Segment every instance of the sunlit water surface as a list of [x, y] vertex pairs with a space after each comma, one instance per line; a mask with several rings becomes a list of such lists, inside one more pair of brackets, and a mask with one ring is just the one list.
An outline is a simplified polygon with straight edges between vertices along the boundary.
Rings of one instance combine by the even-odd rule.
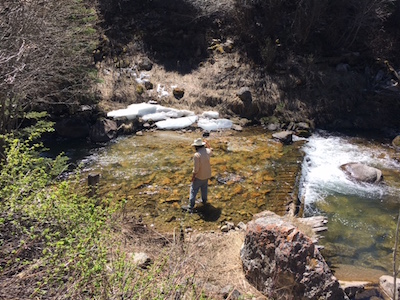
[[[102, 174], [98, 194], [111, 197], [115, 201], [123, 202], [125, 214], [141, 220], [160, 231], [171, 231], [182, 227], [197, 230], [217, 230], [226, 220], [235, 223], [249, 221], [255, 213], [270, 210], [282, 215], [286, 213], [289, 204], [298, 197], [304, 202], [304, 216], [323, 215], [328, 216], [328, 231], [324, 232], [320, 244], [324, 246], [323, 254], [333, 269], [339, 271], [343, 265], [353, 266], [353, 278], [364, 278], [360, 272], [376, 277], [375, 273], [362, 268], [390, 274], [392, 266], [392, 253], [396, 223], [400, 205], [400, 164], [393, 159], [393, 149], [388, 145], [367, 139], [334, 135], [321, 131], [316, 133], [306, 141], [298, 141], [289, 146], [283, 146], [271, 138], [271, 134], [257, 127], [247, 129], [243, 132], [212, 132], [208, 139], [215, 151], [211, 159], [213, 174], [209, 188], [209, 207], [203, 207], [201, 203], [196, 203], [197, 213], [190, 215], [181, 211], [181, 206], [187, 204], [191, 177], [193, 149], [190, 145], [201, 133], [183, 133], [171, 131], [146, 132], [143, 136], [132, 136], [119, 138], [104, 147], [94, 148], [81, 161], [84, 167], [83, 174], [94, 173]], [[376, 185], [355, 183], [349, 180], [338, 167], [347, 162], [360, 162], [382, 169], [385, 183]], [[70, 155], [81, 155], [72, 151]]]
[[[289, 146], [284, 146], [271, 138], [271, 134], [259, 128], [250, 128], [242, 132], [229, 131], [219, 132], [212, 132], [208, 139], [214, 151], [211, 160], [213, 175], [209, 183], [209, 206], [203, 206], [200, 200], [196, 205], [197, 213], [190, 215], [182, 211], [181, 207], [188, 204], [194, 149], [191, 145], [196, 137], [201, 137], [201, 133], [183, 133], [171, 131], [146, 132], [143, 136], [133, 136], [120, 138], [102, 149], [92, 150], [92, 154], [83, 160], [84, 173], [96, 173], [101, 174], [99, 194], [103, 196], [110, 195], [114, 200], [126, 203], [125, 212], [162, 231], [184, 228], [216, 230], [227, 221], [235, 223], [250, 221], [254, 214], [266, 210], [271, 210], [281, 215], [285, 214], [288, 204], [296, 198], [294, 191], [303, 156], [299, 150], [304, 143], [300, 141]], [[197, 198], [200, 199], [200, 191]]]
[[[400, 204], [400, 164], [393, 158], [393, 150], [389, 145], [363, 139], [338, 135], [334, 136], [322, 131], [313, 135], [304, 147], [306, 153], [302, 168], [302, 177], [300, 187], [300, 196], [305, 204], [304, 214], [308, 216], [315, 215], [324, 215], [328, 217], [328, 231], [323, 233], [324, 238], [320, 242], [325, 248], [323, 254], [333, 267], [340, 264], [371, 268], [391, 273], [395, 230]], [[354, 182], [348, 179], [339, 167], [347, 162], [360, 162], [381, 169], [384, 176], [384, 184], [362, 184]]]

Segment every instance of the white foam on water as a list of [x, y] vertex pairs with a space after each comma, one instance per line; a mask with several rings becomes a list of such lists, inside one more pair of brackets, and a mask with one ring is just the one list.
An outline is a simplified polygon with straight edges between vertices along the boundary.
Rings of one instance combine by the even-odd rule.
[[399, 192], [383, 184], [363, 184], [352, 181], [348, 178], [340, 168], [341, 165], [352, 162], [357, 162], [378, 168], [399, 168], [400, 165], [384, 153], [383, 146], [381, 149], [353, 143], [350, 138], [335, 136], [329, 136], [325, 132], [321, 131], [312, 135], [303, 149], [305, 152], [305, 157], [302, 167], [302, 177], [300, 183], [300, 196], [306, 207], [311, 204], [317, 201], [323, 201], [327, 196], [336, 194], [347, 195], [353, 195], [364, 198], [370, 198], [381, 199], [386, 194]]

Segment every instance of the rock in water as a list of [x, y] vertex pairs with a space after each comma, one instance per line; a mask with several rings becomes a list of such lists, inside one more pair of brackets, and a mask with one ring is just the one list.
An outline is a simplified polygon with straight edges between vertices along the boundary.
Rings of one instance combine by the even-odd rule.
[[376, 168], [372, 167], [359, 163], [348, 163], [340, 166], [340, 167], [350, 179], [353, 179], [360, 182], [371, 183], [377, 183], [381, 181], [382, 181], [383, 177], [382, 175], [382, 171]]
[[272, 137], [278, 140], [282, 143], [286, 145], [289, 144], [291, 144], [293, 140], [292, 138], [293, 132], [291, 131], [282, 131], [273, 134]]

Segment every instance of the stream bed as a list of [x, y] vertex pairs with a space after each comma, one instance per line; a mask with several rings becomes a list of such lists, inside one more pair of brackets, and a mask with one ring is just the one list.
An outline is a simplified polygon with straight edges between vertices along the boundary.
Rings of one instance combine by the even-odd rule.
[[[209, 183], [209, 205], [196, 204], [197, 213], [189, 214], [182, 211], [181, 207], [188, 204], [188, 200], [193, 163], [194, 147], [190, 146], [201, 133], [168, 131], [147, 132], [142, 136], [132, 136], [119, 138], [105, 147], [93, 151], [82, 161], [85, 173], [101, 174], [99, 193], [103, 196], [109, 195], [115, 200], [125, 202], [125, 213], [143, 221], [160, 231], [169, 231], [181, 228], [190, 228], [194, 230], [216, 230], [227, 221], [236, 223], [249, 221], [255, 213], [265, 210], [270, 210], [281, 215], [285, 214], [289, 206], [297, 197], [294, 192], [304, 154], [300, 150], [305, 141], [300, 141], [288, 146], [284, 146], [271, 138], [271, 134], [257, 127], [238, 132], [232, 131], [212, 132], [207, 139], [213, 148], [212, 165], [212, 177]], [[196, 198], [200, 199], [200, 192]]]
[[[320, 131], [309, 138], [307, 143], [304, 147], [305, 157], [302, 168], [302, 177], [300, 187], [300, 197], [304, 203], [304, 216], [325, 215], [328, 219], [328, 231], [323, 233], [324, 238], [319, 241], [325, 248], [322, 253], [333, 269], [339, 269], [343, 277], [363, 279], [362, 270], [367, 269], [379, 271], [391, 275], [393, 264], [393, 251], [396, 226], [400, 205], [400, 163], [393, 159], [394, 151], [389, 144], [363, 138], [347, 136]], [[384, 182], [379, 184], [360, 184], [348, 179], [339, 167], [347, 162], [359, 162], [379, 169], [383, 171]]]
[[[101, 175], [98, 193], [103, 197], [109, 197], [124, 204], [124, 213], [151, 226], [160, 232], [184, 229], [217, 231], [221, 225], [228, 221], [236, 224], [249, 221], [255, 213], [268, 209], [282, 216], [300, 199], [302, 203], [301, 214], [305, 216], [323, 215], [328, 217], [328, 229], [318, 243], [324, 247], [322, 253], [339, 279], [376, 281], [380, 274], [391, 274], [394, 238], [400, 200], [400, 163], [392, 158], [394, 151], [390, 145], [367, 138], [353, 137], [318, 131], [309, 138], [296, 140], [292, 145], [284, 145], [272, 139], [272, 134], [259, 127], [250, 127], [241, 132], [231, 131], [212, 132], [208, 138], [213, 150], [211, 161], [213, 175], [209, 184], [209, 206], [203, 206], [199, 200], [196, 206], [197, 213], [187, 214], [180, 207], [187, 204], [189, 192], [194, 150], [191, 144], [195, 138], [202, 136], [200, 132], [159, 131], [145, 132], [143, 136], [120, 137], [103, 147], [90, 149], [90, 153], [80, 160], [85, 176], [92, 173]], [[382, 169], [385, 183], [377, 185], [355, 183], [349, 180], [338, 167], [347, 162], [361, 162]]]

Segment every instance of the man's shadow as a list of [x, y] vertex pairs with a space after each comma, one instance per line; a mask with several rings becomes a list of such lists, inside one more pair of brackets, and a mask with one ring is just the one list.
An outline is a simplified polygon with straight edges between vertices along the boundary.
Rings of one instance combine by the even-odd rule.
[[218, 220], [221, 214], [221, 209], [213, 206], [212, 204], [208, 203], [207, 204], [199, 206], [197, 209], [197, 212], [201, 218], [205, 221], [210, 222], [214, 222]]

